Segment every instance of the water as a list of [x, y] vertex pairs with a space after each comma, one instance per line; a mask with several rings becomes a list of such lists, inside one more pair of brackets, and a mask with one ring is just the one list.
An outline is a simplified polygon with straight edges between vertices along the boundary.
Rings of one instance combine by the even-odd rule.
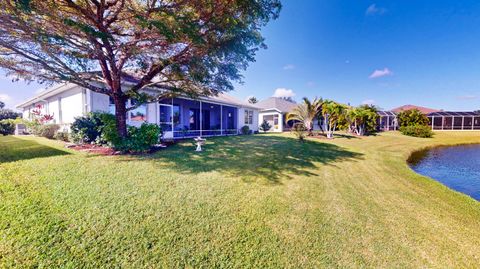
[[432, 178], [442, 183], [450, 188], [468, 195], [479, 201], [480, 201], [480, 145], [462, 145], [464, 146], [439, 147], [414, 153], [409, 160], [411, 168], [418, 173]]

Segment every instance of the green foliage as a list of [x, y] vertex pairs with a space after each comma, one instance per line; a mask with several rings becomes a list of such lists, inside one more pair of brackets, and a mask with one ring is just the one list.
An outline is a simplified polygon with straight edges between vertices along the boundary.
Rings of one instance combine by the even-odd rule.
[[139, 128], [132, 126], [128, 126], [128, 137], [121, 140], [114, 145], [114, 148], [123, 152], [138, 153], [148, 152], [152, 146], [158, 143], [161, 133], [161, 128], [155, 124], [143, 123]]
[[433, 137], [433, 132], [430, 127], [431, 126], [425, 125], [411, 125], [409, 126], [401, 126], [400, 128], [400, 132], [405, 135], [410, 136], [424, 138], [429, 138]]
[[424, 125], [428, 125], [429, 123], [427, 116], [422, 113], [418, 110], [417, 109], [413, 109], [411, 110], [406, 110], [399, 113], [398, 113], [397, 117], [399, 124], [402, 127], [407, 126]]
[[14, 111], [10, 109], [6, 109], [0, 108], [0, 120], [10, 119], [14, 119], [18, 118], [22, 116], [21, 113], [14, 112]]
[[54, 138], [58, 140], [66, 142], [70, 141], [69, 133], [67, 132], [63, 132], [59, 131], [55, 133]]
[[249, 126], [245, 125], [242, 127], [241, 126], [240, 132], [241, 130], [241, 134], [246, 135], [250, 134], [250, 130]]
[[0, 120], [0, 135], [6, 136], [7, 135], [13, 135], [15, 131], [15, 124], [14, 120], [10, 119], [5, 119], [7, 120]]
[[333, 134], [339, 125], [345, 125], [346, 121], [346, 114], [347, 106], [330, 100], [325, 100], [322, 106], [322, 116], [326, 122], [327, 134], [327, 138], [331, 139], [333, 138]]
[[104, 144], [108, 145], [112, 147], [121, 143], [122, 139], [119, 135], [117, 129], [117, 125], [115, 116], [111, 114], [107, 113], [104, 113], [99, 115], [100, 120], [102, 123], [98, 130], [100, 134], [100, 136], [96, 138], [96, 143], [99, 144]]
[[314, 120], [318, 119], [322, 109], [323, 101], [320, 97], [320, 99], [316, 98], [312, 101], [305, 97], [302, 103], [295, 107], [291, 112], [286, 115], [286, 121], [294, 121], [302, 123], [309, 135], [312, 135], [314, 124]]
[[305, 139], [305, 135], [307, 130], [303, 124], [303, 123], [298, 122], [300, 123], [295, 123], [292, 127], [291, 131], [302, 143]]
[[103, 124], [100, 118], [101, 113], [93, 112], [95, 113], [90, 113], [86, 116], [76, 117], [70, 128], [71, 130], [71, 137], [74, 143], [90, 143], [95, 141], [100, 135], [100, 129]]
[[367, 105], [362, 105], [362, 106], [350, 108], [346, 113], [346, 118], [348, 125], [349, 130], [354, 132], [358, 135], [362, 136], [368, 133], [376, 132], [377, 122], [379, 116], [376, 107]]
[[5, 103], [2, 101], [0, 101], [0, 109], [3, 109], [5, 107]]
[[60, 128], [61, 127], [57, 124], [39, 124], [41, 125], [37, 125], [33, 130], [35, 135], [43, 137], [50, 139], [53, 139], [55, 135], [55, 134]]
[[256, 97], [252, 96], [248, 99], [248, 101], [250, 104], [254, 104], [258, 103], [258, 101]]
[[264, 132], [265, 132], [269, 131], [272, 127], [269, 123], [268, 121], [264, 120], [260, 126], [259, 125], [259, 129]]

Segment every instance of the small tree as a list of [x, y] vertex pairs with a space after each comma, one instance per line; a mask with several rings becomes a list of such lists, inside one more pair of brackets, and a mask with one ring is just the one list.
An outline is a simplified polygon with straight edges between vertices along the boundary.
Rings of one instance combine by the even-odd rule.
[[264, 132], [264, 133], [270, 130], [272, 127], [268, 121], [264, 120], [260, 126], [259, 125], [260, 130]]
[[323, 101], [320, 97], [320, 99], [316, 98], [312, 101], [305, 97], [304, 96], [303, 102], [296, 107], [289, 113], [288, 113], [286, 117], [286, 121], [293, 121], [300, 122], [308, 133], [308, 135], [312, 135], [314, 124], [314, 120], [318, 119], [318, 115], [322, 112], [321, 111]]
[[346, 114], [346, 118], [349, 126], [349, 130], [360, 136], [364, 135], [368, 132], [374, 132], [376, 129], [378, 117], [377, 109], [373, 106], [366, 105], [362, 105], [362, 106], [350, 108]]
[[258, 101], [256, 97], [252, 96], [248, 99], [248, 101], [250, 104], [254, 104], [258, 103]]
[[292, 127], [292, 128], [291, 132], [302, 142], [304, 142], [305, 138], [305, 134], [307, 130], [306, 129], [302, 122], [296, 122]]
[[398, 113], [397, 118], [399, 122], [400, 127], [412, 126], [419, 125], [429, 125], [429, 118], [417, 109], [411, 109], [413, 110], [408, 110], [402, 111]]
[[327, 100], [323, 103], [322, 108], [322, 113], [325, 120], [326, 130], [328, 140], [329, 139], [333, 139], [333, 135], [336, 129], [339, 122], [340, 121], [345, 118], [346, 105], [345, 107], [345, 105], [334, 102], [334, 101]]
[[0, 101], [0, 109], [3, 109], [5, 107], [5, 103], [2, 101]]

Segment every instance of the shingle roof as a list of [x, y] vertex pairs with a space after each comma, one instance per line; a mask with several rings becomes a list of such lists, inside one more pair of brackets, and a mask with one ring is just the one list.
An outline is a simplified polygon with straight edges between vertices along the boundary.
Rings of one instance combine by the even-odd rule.
[[390, 110], [396, 113], [400, 113], [398, 112], [409, 110], [416, 109], [423, 113], [423, 114], [427, 114], [441, 111], [441, 110], [424, 107], [420, 106], [412, 105], [408, 104], [410, 105], [404, 105]]
[[293, 103], [282, 98], [275, 97], [271, 97], [269, 98], [261, 101], [254, 105], [264, 110], [272, 109], [276, 109], [283, 113], [291, 112], [297, 105], [296, 103]]

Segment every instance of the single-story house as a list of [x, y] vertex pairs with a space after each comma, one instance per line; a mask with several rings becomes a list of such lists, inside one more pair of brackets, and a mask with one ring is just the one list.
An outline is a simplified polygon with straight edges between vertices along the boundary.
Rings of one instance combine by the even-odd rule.
[[[159, 102], [144, 104], [128, 112], [127, 119], [127, 125], [138, 126], [145, 122], [157, 124], [161, 126], [164, 133], [164, 138], [183, 138], [201, 136], [214, 136], [238, 134], [240, 128], [246, 125], [253, 131], [258, 131], [258, 117], [259, 109], [255, 106], [237, 99], [226, 94], [219, 94], [218, 96], [194, 98], [179, 97], [164, 99]], [[75, 117], [85, 115], [90, 112], [105, 112], [114, 113], [115, 109], [113, 102], [109, 96], [91, 91], [71, 83], [67, 83], [49, 88], [17, 106], [19, 110], [23, 111], [23, 118], [27, 119], [31, 117], [33, 110], [40, 109], [42, 114], [53, 115], [52, 123], [59, 124], [64, 130], [68, 130], [70, 124], [74, 121]], [[128, 100], [127, 107], [132, 105], [135, 100]]]
[[429, 120], [429, 124], [433, 130], [439, 131], [460, 130], [470, 131], [473, 130], [480, 130], [480, 114], [475, 112], [464, 112], [446, 111], [413, 105], [405, 105], [388, 111], [379, 111], [379, 121], [378, 128], [383, 131], [396, 130], [400, 127], [399, 126], [397, 118], [397, 114], [404, 111], [415, 109], [426, 115]]
[[286, 114], [292, 111], [297, 105], [297, 104], [282, 98], [275, 97], [271, 97], [255, 104], [260, 110], [258, 114], [258, 121], [260, 125], [263, 121], [267, 121], [273, 127], [268, 131], [275, 132], [280, 132], [287, 131], [293, 126], [286, 122]]

